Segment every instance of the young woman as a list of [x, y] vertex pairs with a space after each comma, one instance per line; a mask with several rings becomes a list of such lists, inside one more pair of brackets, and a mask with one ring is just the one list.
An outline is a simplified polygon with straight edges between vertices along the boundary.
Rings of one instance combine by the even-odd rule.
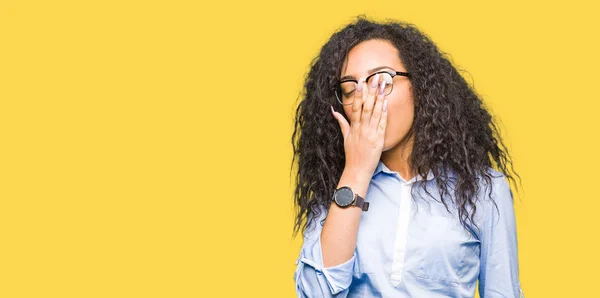
[[294, 235], [302, 229], [304, 240], [294, 275], [298, 297], [473, 297], [478, 283], [480, 297], [520, 297], [522, 293], [519, 278], [516, 229], [512, 194], [507, 178], [514, 183], [512, 161], [491, 116], [481, 99], [433, 42], [413, 25], [402, 22], [376, 23], [361, 17], [333, 35], [313, 62], [305, 83], [302, 100], [297, 108], [292, 142], [298, 167], [295, 201], [297, 213]]

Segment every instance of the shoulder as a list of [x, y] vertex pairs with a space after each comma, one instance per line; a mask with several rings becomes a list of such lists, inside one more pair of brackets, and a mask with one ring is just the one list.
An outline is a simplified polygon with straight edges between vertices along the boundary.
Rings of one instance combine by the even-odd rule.
[[[483, 172], [483, 174], [476, 175], [476, 180], [480, 191], [484, 190], [489, 193], [490, 192], [494, 193], [498, 190], [503, 191], [510, 190], [508, 182], [506, 175], [498, 171], [491, 167], [487, 167]], [[455, 170], [449, 168], [446, 170], [447, 176], [447, 182], [449, 187], [455, 188], [460, 179], [458, 175]]]
[[514, 196], [507, 179], [506, 175], [492, 168], [488, 168], [485, 177], [479, 177], [480, 189], [478, 201], [483, 208], [485, 216], [489, 219], [506, 218], [512, 218], [514, 215]]
[[478, 180], [480, 183], [480, 188], [486, 189], [486, 198], [490, 199], [497, 199], [505, 201], [510, 199], [511, 204], [513, 197], [512, 192], [509, 185], [506, 175], [490, 167], [488, 167], [484, 176], [479, 176]]

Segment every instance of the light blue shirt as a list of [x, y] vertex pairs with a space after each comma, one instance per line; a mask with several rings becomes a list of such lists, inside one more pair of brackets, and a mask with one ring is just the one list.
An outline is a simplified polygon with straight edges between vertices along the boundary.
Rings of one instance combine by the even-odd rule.
[[294, 279], [298, 297], [408, 297], [425, 298], [448, 297], [473, 297], [478, 279], [480, 298], [505, 297], [523, 297], [519, 279], [516, 227], [512, 193], [504, 175], [490, 168], [490, 172], [493, 176], [491, 194], [497, 205], [497, 210], [488, 197], [489, 190], [481, 186], [474, 220], [480, 230], [469, 224], [469, 231], [464, 230], [459, 221], [456, 206], [448, 202], [449, 213], [439, 200], [440, 196], [431, 171], [426, 178], [427, 189], [437, 200], [432, 199], [419, 186], [414, 191], [421, 196], [413, 200], [410, 190], [411, 185], [422, 177], [417, 176], [407, 182], [396, 172], [391, 170], [380, 161], [372, 177], [365, 199], [370, 203], [369, 210], [362, 213], [358, 231], [356, 249], [350, 260], [336, 266], [324, 268], [320, 243], [321, 223], [327, 212], [323, 206], [321, 216], [310, 229], [304, 233], [304, 241], [298, 258]]

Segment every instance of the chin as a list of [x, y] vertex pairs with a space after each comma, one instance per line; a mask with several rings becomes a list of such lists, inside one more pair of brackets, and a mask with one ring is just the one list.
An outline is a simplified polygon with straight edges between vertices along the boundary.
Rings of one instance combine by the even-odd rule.
[[395, 142], [390, 142], [386, 140], [385, 139], [382, 152], [388, 151], [389, 150], [395, 147], [396, 144], [397, 146], [397, 143]]
[[393, 139], [393, 140], [388, 138], [384, 140], [384, 143], [382, 152], [388, 151], [389, 150], [397, 146], [404, 140], [404, 136], [402, 137], [397, 139]]

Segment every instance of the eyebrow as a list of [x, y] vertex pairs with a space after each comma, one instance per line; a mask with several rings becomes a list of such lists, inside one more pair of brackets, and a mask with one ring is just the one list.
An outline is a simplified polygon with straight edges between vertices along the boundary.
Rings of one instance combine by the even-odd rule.
[[[369, 75], [383, 69], [393, 69], [392, 67], [386, 66], [378, 66], [380, 67], [376, 67], [368, 71], [368, 73]], [[339, 79], [342, 81], [348, 79], [355, 79], [354, 76], [350, 75], [347, 75]]]

